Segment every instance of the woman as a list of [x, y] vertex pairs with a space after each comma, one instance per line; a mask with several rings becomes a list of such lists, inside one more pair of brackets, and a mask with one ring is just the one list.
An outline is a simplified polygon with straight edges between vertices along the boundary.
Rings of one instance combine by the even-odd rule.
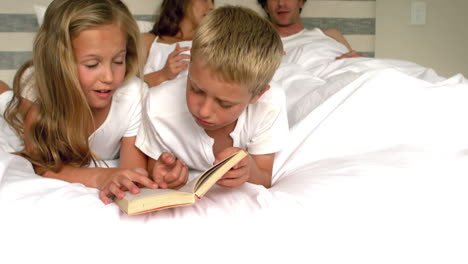
[[144, 70], [144, 79], [149, 87], [156, 86], [165, 81], [173, 79], [181, 72], [187, 69], [190, 57], [189, 52], [194, 31], [204, 16], [214, 8], [214, 0], [164, 0], [160, 7], [160, 16], [149, 33], [143, 33], [144, 56], [146, 55], [146, 60]]

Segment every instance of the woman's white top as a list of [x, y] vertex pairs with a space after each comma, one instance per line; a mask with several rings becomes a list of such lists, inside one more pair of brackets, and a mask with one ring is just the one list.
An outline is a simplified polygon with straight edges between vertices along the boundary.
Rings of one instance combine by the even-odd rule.
[[156, 36], [151, 46], [146, 63], [144, 67], [144, 74], [148, 74], [154, 72], [160, 71], [166, 64], [167, 59], [170, 53], [174, 51], [177, 43], [182, 47], [191, 47], [193, 41], [183, 41], [171, 44], [169, 44], [158, 42], [159, 37]]

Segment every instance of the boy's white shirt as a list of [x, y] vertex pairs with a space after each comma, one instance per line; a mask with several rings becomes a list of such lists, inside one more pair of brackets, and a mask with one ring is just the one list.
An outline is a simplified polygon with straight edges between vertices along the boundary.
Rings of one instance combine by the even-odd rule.
[[[143, 121], [136, 142], [137, 147], [150, 157], [157, 160], [161, 153], [165, 151], [173, 154], [180, 159], [192, 170], [203, 171], [212, 166], [215, 159], [212, 148], [214, 142], [201, 127], [196, 124], [186, 105], [186, 85], [187, 77], [185, 76], [162, 84], [155, 88], [150, 89], [146, 102], [146, 108], [143, 113]], [[238, 119], [234, 131], [230, 134], [233, 141], [233, 146], [245, 149], [251, 154], [255, 155], [268, 154], [278, 152], [283, 147], [289, 132], [285, 103], [284, 91], [272, 84], [269, 90], [265, 92], [255, 104], [250, 104]]]

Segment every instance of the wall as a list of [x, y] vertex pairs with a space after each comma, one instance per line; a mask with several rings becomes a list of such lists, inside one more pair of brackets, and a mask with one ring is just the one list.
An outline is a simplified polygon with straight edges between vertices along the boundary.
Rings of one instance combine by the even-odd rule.
[[449, 77], [457, 73], [463, 73], [465, 77], [468, 77], [468, 32], [466, 28], [468, 25], [468, 0], [425, 0], [426, 3], [427, 17], [425, 25], [410, 25], [410, 13], [411, 0], [377, 0], [376, 5], [376, 46], [375, 51], [376, 57], [383, 58], [392, 58], [412, 61], [427, 67], [433, 68], [442, 76]]
[[[326, 28], [336, 28], [341, 30], [353, 48], [368, 56], [374, 56], [375, 12], [375, 0], [366, 0], [362, 1], [348, 0], [335, 1], [329, 0], [308, 0], [303, 10], [302, 14], [304, 25], [309, 28], [315, 27]], [[25, 61], [31, 57], [32, 43], [38, 26], [37, 23], [33, 4], [47, 5], [51, 0], [0, 0], [0, 80], [4, 80], [11, 85], [15, 70]], [[142, 20], [152, 21], [159, 5], [162, 0], [124, 0], [137, 19]], [[256, 0], [215, 0], [216, 7], [226, 4], [234, 4], [246, 6], [264, 14]]]

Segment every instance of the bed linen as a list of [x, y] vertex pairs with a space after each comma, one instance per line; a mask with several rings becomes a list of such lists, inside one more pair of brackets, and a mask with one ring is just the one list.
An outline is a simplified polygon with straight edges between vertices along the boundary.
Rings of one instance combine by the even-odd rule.
[[293, 62], [282, 65], [273, 80], [283, 86], [287, 95], [290, 130], [287, 147], [276, 155], [272, 189], [246, 183], [238, 189], [214, 188], [193, 206], [176, 208], [134, 216], [125, 216], [115, 204], [102, 205], [95, 189], [35, 175], [30, 164], [22, 158], [9, 153], [20, 146], [19, 140], [0, 118], [0, 263], [128, 263], [186, 262], [225, 263], [254, 262], [325, 263], [468, 263], [467, 193], [468, 183], [468, 125], [466, 121], [468, 90], [466, 79], [459, 75], [448, 79], [440, 77], [432, 70], [409, 62], [366, 58], [355, 58], [317, 64]]

